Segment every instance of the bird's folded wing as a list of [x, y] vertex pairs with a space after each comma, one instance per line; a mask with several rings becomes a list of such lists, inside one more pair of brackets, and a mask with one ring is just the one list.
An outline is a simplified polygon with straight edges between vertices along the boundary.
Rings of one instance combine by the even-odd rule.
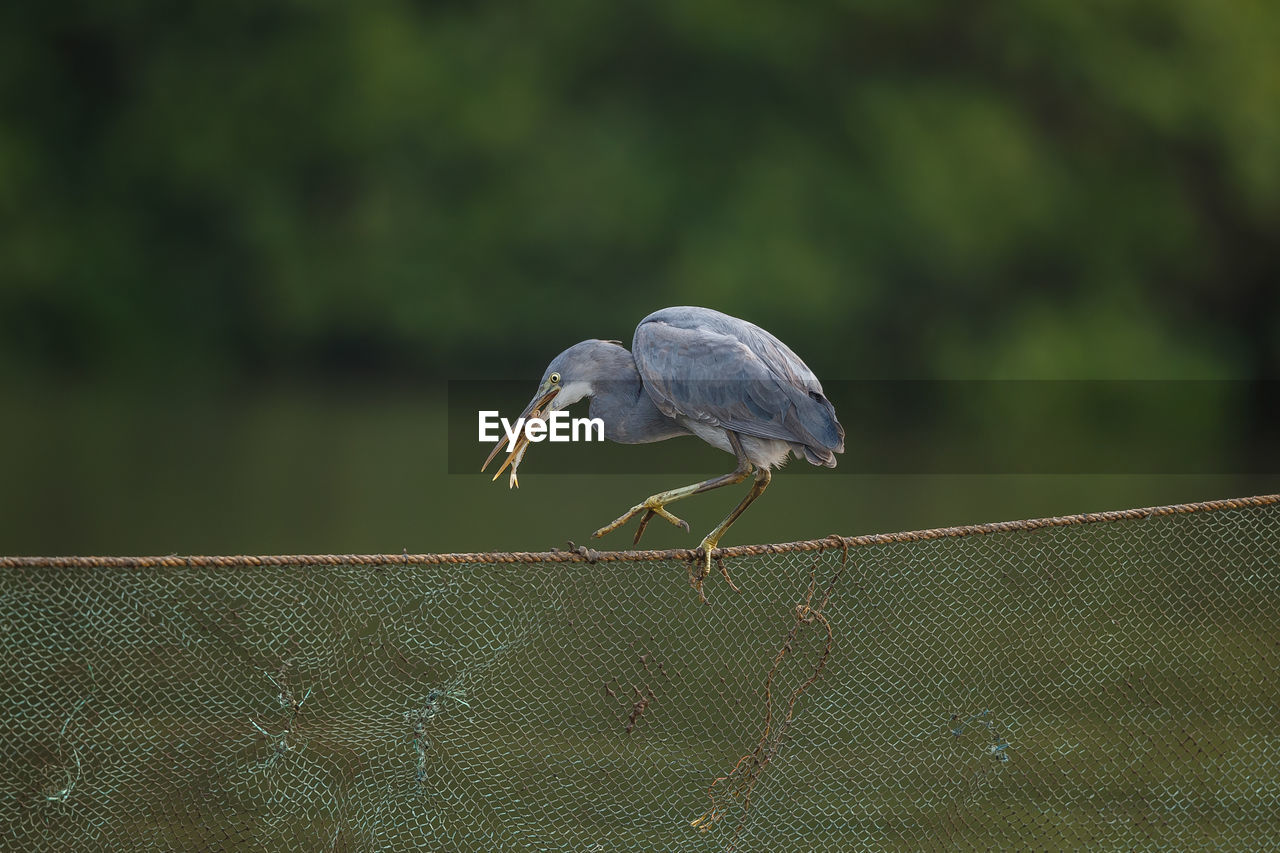
[[843, 449], [843, 435], [815, 375], [790, 350], [766, 332], [746, 323], [728, 333], [704, 326], [680, 327], [658, 320], [641, 323], [633, 340], [633, 355], [645, 387], [660, 411], [671, 417], [681, 416], [751, 436], [791, 441], [816, 447]]

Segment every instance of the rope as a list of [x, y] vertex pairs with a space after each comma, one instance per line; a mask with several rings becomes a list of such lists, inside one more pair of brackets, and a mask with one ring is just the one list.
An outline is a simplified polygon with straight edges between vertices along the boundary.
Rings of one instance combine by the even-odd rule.
[[[319, 566], [356, 565], [363, 566], [575, 562], [687, 561], [696, 557], [701, 549], [597, 551], [581, 546], [543, 552], [489, 552], [442, 554], [363, 554], [184, 556], [0, 556], [0, 568], [158, 568], [205, 567], [228, 568], [312, 565]], [[1082, 514], [849, 537], [836, 536], [785, 543], [734, 546], [714, 549], [713, 557], [730, 558], [813, 551], [836, 546], [849, 548], [1051, 528], [1206, 512], [1257, 508], [1280, 504], [1280, 494], [1267, 495]]]

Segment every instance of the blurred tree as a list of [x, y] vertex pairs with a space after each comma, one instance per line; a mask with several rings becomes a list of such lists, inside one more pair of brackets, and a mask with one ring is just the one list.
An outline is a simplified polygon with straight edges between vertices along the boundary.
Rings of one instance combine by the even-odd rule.
[[730, 4], [722, 0], [605, 4], [570, 1], [484, 7], [381, 1], [353, 6], [288, 2], [9, 4], [0, 18], [0, 353], [11, 367], [95, 376], [242, 376], [350, 369], [421, 376], [510, 371], [587, 335], [627, 338], [639, 317], [663, 304], [706, 304], [759, 320], [798, 346], [821, 375], [1277, 376], [1280, 174], [1280, 6], [1246, 0], [1048, 0], [947, 3], [936, 0]]

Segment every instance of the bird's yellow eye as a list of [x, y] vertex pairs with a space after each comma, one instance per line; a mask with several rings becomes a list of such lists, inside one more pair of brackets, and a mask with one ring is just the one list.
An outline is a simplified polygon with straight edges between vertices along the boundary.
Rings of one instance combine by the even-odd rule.
[[561, 379], [560, 373], [552, 373], [549, 378], [549, 382], [554, 385], [559, 383]]

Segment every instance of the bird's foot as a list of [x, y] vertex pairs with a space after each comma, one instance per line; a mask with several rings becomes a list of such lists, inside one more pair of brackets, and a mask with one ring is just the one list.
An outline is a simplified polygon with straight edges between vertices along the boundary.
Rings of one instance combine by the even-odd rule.
[[650, 520], [656, 515], [663, 518], [675, 526], [683, 528], [687, 533], [690, 529], [688, 523], [666, 510], [663, 502], [654, 497], [650, 497], [644, 502], [634, 507], [607, 525], [599, 529], [593, 534], [593, 538], [599, 538], [621, 527], [637, 514], [644, 513], [633, 539], [633, 543], [637, 545]]
[[[699, 547], [696, 559], [690, 571], [690, 583], [697, 592], [702, 603], [707, 603], [703, 590], [703, 584], [711, 571], [712, 556], [719, 540], [708, 537], [703, 540]], [[720, 571], [726, 582], [734, 592], [741, 593], [741, 589], [733, 582], [723, 557], [717, 558]]]

